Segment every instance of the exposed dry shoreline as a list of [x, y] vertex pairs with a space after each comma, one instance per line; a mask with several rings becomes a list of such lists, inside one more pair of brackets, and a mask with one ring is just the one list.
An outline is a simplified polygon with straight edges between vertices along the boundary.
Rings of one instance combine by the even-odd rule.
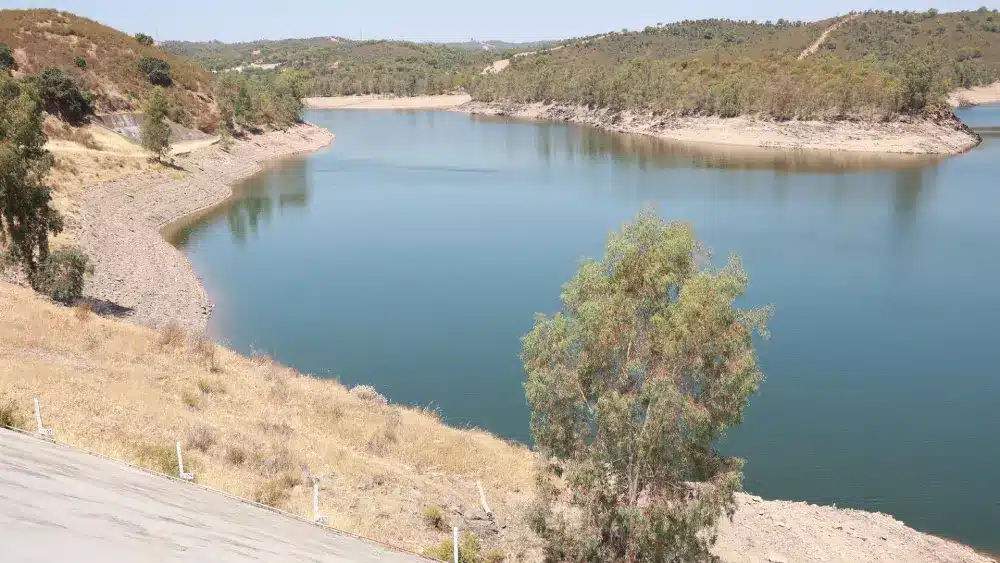
[[950, 104], [954, 107], [982, 105], [1000, 102], [1000, 81], [987, 85], [974, 87], [967, 89], [960, 89], [951, 93], [948, 98]]
[[179, 157], [175, 160], [177, 168], [151, 174], [133, 175], [85, 188], [72, 204], [70, 234], [92, 259], [96, 273], [86, 281], [85, 295], [131, 310], [127, 314], [131, 321], [151, 326], [175, 323], [190, 331], [201, 332], [205, 327], [212, 305], [195, 271], [184, 255], [165, 240], [160, 231], [169, 224], [222, 203], [232, 195], [231, 185], [259, 171], [266, 161], [316, 150], [330, 143], [334, 135], [325, 129], [304, 123], [284, 131], [267, 132], [233, 144], [228, 152], [214, 145]]
[[530, 104], [470, 102], [454, 109], [464, 113], [566, 121], [591, 125], [615, 132], [643, 134], [673, 141], [734, 146], [876, 153], [921, 154], [957, 154], [969, 150], [981, 141], [980, 137], [955, 117], [938, 121], [910, 119], [886, 123], [803, 121], [780, 122], [750, 117], [723, 118], [715, 117], [660, 117], [647, 112], [615, 112], [605, 109], [593, 109], [582, 106], [534, 103]]
[[320, 97], [306, 98], [302, 100], [306, 107], [314, 109], [361, 109], [372, 110], [376, 109], [425, 110], [442, 110], [454, 108], [470, 101], [471, 97], [466, 94], [446, 94], [444, 95], [435, 95], [404, 97], [372, 95], [354, 96]]

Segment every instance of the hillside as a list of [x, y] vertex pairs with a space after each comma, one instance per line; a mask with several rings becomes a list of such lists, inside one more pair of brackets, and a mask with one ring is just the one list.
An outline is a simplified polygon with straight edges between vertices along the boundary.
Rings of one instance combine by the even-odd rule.
[[448, 93], [465, 86], [474, 74], [497, 56], [489, 50], [445, 45], [383, 40], [371, 41], [357, 41], [334, 37], [311, 38], [226, 44], [217, 42], [164, 42], [163, 48], [173, 53], [192, 58], [210, 69], [218, 71], [240, 67], [295, 69], [300, 72], [304, 93], [309, 96], [324, 96], [366, 94], [394, 94], [407, 96]]
[[[505, 71], [477, 78], [470, 90], [474, 99], [485, 102], [555, 103], [650, 111], [676, 115], [714, 115], [724, 117], [752, 114], [779, 119], [839, 119], [885, 120], [901, 114], [932, 114], [945, 107], [945, 94], [956, 87], [985, 84], [1000, 79], [1000, 14], [982, 8], [976, 12], [868, 13], [810, 23], [781, 21], [764, 23], [723, 20], [700, 20], [653, 26], [637, 32], [616, 32], [567, 43], [565, 47], [513, 59]], [[812, 54], [799, 58], [799, 54], [835, 24], [839, 24]]]
[[171, 54], [151, 45], [143, 45], [131, 36], [86, 18], [54, 10], [40, 9], [36, 10], [0, 10], [0, 43], [5, 43], [13, 50], [16, 66], [14, 73], [16, 77], [36, 75], [46, 68], [57, 68], [75, 78], [81, 89], [92, 94], [94, 108], [99, 112], [133, 111], [140, 110], [153, 86], [150, 77], [140, 69], [140, 61], [145, 57], [160, 59], [169, 64], [170, 84], [166, 89], [173, 120], [190, 127], [212, 132], [218, 122], [218, 112], [213, 97], [213, 75], [193, 61]]

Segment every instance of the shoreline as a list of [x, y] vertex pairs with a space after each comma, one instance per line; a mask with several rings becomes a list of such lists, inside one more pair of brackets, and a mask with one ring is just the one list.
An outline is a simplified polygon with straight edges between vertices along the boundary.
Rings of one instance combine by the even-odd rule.
[[949, 94], [948, 99], [948, 103], [954, 108], [971, 107], [996, 103], [1000, 103], [1000, 81], [991, 84], [964, 89], [958, 89]]
[[307, 109], [346, 109], [369, 110], [447, 110], [455, 108], [471, 100], [471, 96], [464, 94], [444, 94], [442, 95], [432, 95], [405, 97], [374, 95], [369, 95], [318, 97], [303, 98], [302, 102]]
[[72, 202], [73, 218], [68, 230], [95, 265], [95, 273], [86, 280], [84, 295], [96, 301], [95, 310], [104, 307], [120, 312], [132, 322], [153, 327], [174, 324], [194, 333], [203, 333], [213, 306], [201, 280], [184, 254], [172, 246], [164, 236], [172, 225], [216, 207], [232, 197], [234, 184], [260, 171], [267, 162], [314, 151], [329, 145], [334, 135], [326, 129], [309, 124], [301, 124], [284, 131], [273, 131], [235, 141], [228, 152], [214, 145], [175, 158], [176, 168], [166, 168], [161, 172], [144, 175], [134, 174], [88, 187]]
[[452, 110], [470, 114], [574, 122], [616, 132], [640, 134], [676, 142], [716, 146], [899, 155], [953, 155], [965, 152], [981, 143], [981, 138], [956, 117], [935, 121], [928, 119], [915, 120], [911, 119], [885, 123], [802, 121], [795, 120], [784, 122], [742, 116], [733, 118], [707, 117], [661, 117], [648, 112], [615, 111], [559, 104], [491, 102], [471, 101]]

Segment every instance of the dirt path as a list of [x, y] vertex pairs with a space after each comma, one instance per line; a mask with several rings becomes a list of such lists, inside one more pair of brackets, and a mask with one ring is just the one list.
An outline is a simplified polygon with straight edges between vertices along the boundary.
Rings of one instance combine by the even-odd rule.
[[820, 48], [827, 38], [829, 34], [837, 30], [838, 28], [847, 23], [854, 20], [857, 16], [857, 14], [851, 14], [839, 20], [825, 30], [814, 43], [801, 52], [797, 60], [801, 60], [815, 53]]

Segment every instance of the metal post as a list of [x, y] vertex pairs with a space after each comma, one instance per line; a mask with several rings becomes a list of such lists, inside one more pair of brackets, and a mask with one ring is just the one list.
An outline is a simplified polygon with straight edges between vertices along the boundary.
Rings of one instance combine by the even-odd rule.
[[193, 481], [196, 476], [192, 473], [186, 473], [184, 470], [181, 447], [181, 441], [177, 441], [176, 449], [178, 462], [179, 477], [184, 480]]
[[328, 522], [328, 517], [321, 515], [319, 510], [318, 489], [318, 483], [314, 482], [313, 506], [314, 508], [314, 521], [317, 523], [324, 524]]
[[459, 563], [459, 528], [454, 526], [453, 531], [454, 538], [453, 543], [454, 559], [454, 563]]
[[39, 400], [36, 395], [34, 398], [34, 403], [36, 419], [38, 431], [39, 435], [43, 433], [43, 426], [41, 417], [40, 412]]
[[54, 435], [52, 430], [44, 428], [42, 422], [40, 411], [40, 406], [38, 396], [34, 396], [34, 403], [37, 427], [38, 429], [38, 434], [43, 437], [49, 439], [53, 439]]
[[183, 462], [182, 455], [181, 441], [177, 441], [176, 446], [176, 450], [178, 462], [179, 474], [180, 477], [183, 478], [184, 472]]

